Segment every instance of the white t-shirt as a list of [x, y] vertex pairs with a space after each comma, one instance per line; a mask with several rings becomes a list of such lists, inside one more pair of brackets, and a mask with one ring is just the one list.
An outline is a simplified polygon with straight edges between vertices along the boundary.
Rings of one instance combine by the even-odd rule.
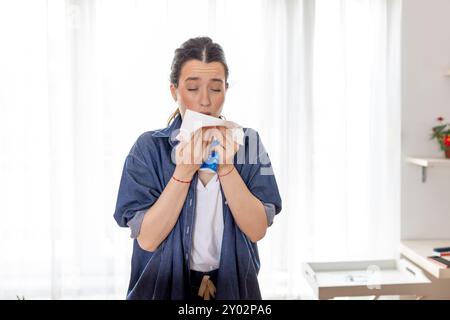
[[197, 271], [204, 272], [210, 271], [219, 268], [221, 248], [224, 226], [223, 220], [222, 193], [220, 187], [220, 182], [216, 174], [211, 179], [205, 187], [199, 178], [197, 183], [196, 202], [196, 208], [195, 212], [190, 264], [190, 268]]

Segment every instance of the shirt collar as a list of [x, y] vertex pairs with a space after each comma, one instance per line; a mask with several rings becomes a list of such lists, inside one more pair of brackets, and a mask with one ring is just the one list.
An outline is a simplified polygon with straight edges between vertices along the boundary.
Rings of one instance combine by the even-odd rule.
[[178, 145], [179, 141], [175, 139], [179, 130], [177, 130], [181, 127], [182, 121], [180, 114], [178, 114], [170, 124], [166, 128], [154, 131], [155, 132], [151, 136], [158, 137], [164, 137], [169, 138], [169, 143], [173, 148], [177, 143]]
[[197, 191], [203, 192], [205, 193], [213, 191], [217, 191], [221, 188], [219, 188], [220, 184], [216, 173], [215, 175], [211, 177], [210, 182], [209, 180], [205, 187], [202, 182], [199, 180], [197, 184]]

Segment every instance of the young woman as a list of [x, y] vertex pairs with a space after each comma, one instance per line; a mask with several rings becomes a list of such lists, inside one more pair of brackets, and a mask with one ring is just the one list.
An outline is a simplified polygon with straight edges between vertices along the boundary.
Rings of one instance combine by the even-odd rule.
[[[263, 238], [275, 215], [281, 211], [281, 200], [269, 158], [255, 130], [244, 128], [244, 144], [241, 146], [233, 141], [232, 136], [224, 127], [199, 129], [188, 140], [180, 142], [176, 138], [187, 109], [220, 118], [228, 85], [228, 69], [222, 48], [207, 37], [191, 38], [175, 51], [170, 78], [170, 91], [179, 107], [171, 117], [166, 128], [144, 133], [137, 139], [126, 159], [120, 184], [114, 218], [121, 227], [130, 227], [134, 242], [129, 287], [126, 299], [175, 299], [179, 300], [212, 299], [261, 299], [257, 276], [260, 264], [256, 242]], [[212, 135], [221, 142], [215, 149], [219, 155], [220, 163], [216, 173], [198, 170], [208, 155]]]

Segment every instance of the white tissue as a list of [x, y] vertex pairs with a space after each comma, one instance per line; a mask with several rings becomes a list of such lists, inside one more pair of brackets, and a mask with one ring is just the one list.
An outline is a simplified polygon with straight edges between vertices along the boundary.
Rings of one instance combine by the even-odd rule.
[[198, 129], [202, 127], [213, 126], [223, 126], [234, 131], [232, 135], [235, 142], [243, 146], [244, 136], [244, 132], [242, 126], [234, 122], [225, 120], [197, 112], [187, 109], [185, 112], [179, 134], [177, 135], [176, 139], [181, 141], [182, 140], [189, 139], [192, 134]]

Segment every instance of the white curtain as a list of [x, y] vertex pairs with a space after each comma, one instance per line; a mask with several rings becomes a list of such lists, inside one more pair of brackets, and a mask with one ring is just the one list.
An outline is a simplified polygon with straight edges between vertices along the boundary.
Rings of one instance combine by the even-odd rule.
[[135, 139], [143, 132], [164, 127], [168, 116], [176, 107], [169, 94], [169, 72], [174, 49], [190, 37], [208, 35], [224, 47], [230, 70], [230, 87], [224, 109], [227, 118], [259, 131], [271, 158], [283, 200], [283, 210], [260, 244], [261, 267], [260, 282], [264, 298], [299, 298], [308, 291], [301, 274], [301, 264], [306, 261], [394, 257], [399, 228], [400, 100], [399, 58], [401, 0], [254, 0], [248, 1], [212, 0], [109, 1], [77, 0], [0, 0], [0, 299], [13, 299], [23, 296], [27, 299], [124, 299], [127, 287], [130, 269], [131, 241], [128, 230], [119, 228], [112, 218], [123, 161]]
[[272, 14], [266, 30], [269, 43], [268, 78], [272, 81], [266, 82], [264, 115], [261, 125], [262, 137], [266, 140], [280, 185], [284, 208], [268, 236], [260, 244], [265, 264], [260, 274], [265, 295], [277, 298], [312, 297], [302, 275], [302, 263], [310, 261], [331, 261], [396, 258], [399, 238], [400, 198], [400, 72], [401, 0], [307, 0], [302, 1], [286, 1], [284, 5], [273, 2], [268, 10]]

